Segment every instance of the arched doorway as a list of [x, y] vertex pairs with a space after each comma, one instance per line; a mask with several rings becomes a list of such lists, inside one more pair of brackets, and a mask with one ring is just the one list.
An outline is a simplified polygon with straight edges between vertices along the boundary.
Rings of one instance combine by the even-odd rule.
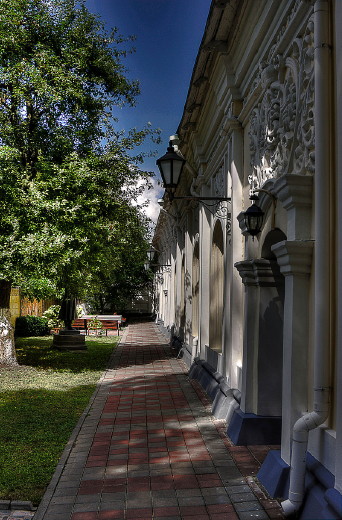
[[286, 240], [286, 235], [279, 229], [274, 229], [266, 235], [259, 258], [248, 260], [244, 260], [235, 264], [239, 272], [245, 287], [245, 322], [244, 331], [241, 400], [239, 413], [235, 414], [228, 428], [228, 434], [235, 444], [277, 444], [281, 442], [283, 358], [283, 335], [285, 284], [285, 279], [281, 272], [275, 255], [272, 250], [273, 246]]
[[224, 244], [222, 227], [221, 223], [217, 221], [213, 232], [212, 249], [210, 268], [210, 310], [209, 333], [209, 345], [211, 349], [222, 353], [222, 333], [223, 311], [224, 283]]
[[265, 238], [262, 248], [261, 256], [263, 260], [267, 261], [268, 265], [263, 265], [262, 269], [267, 268], [267, 277], [263, 279], [263, 273], [259, 273], [259, 326], [258, 349], [258, 413], [264, 415], [281, 415], [282, 407], [282, 385], [283, 363], [283, 330], [285, 287], [285, 279], [281, 272], [275, 255], [272, 251], [272, 246], [286, 239], [286, 235], [279, 229], [274, 229], [269, 232]]

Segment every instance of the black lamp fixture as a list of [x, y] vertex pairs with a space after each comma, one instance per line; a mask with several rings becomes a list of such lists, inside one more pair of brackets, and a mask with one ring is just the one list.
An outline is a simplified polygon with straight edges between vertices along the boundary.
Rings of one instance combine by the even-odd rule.
[[215, 202], [224, 201], [231, 201], [230, 197], [219, 197], [183, 196], [175, 196], [174, 193], [178, 185], [183, 168], [186, 161], [180, 153], [174, 150], [171, 140], [167, 149], [167, 153], [156, 161], [158, 167], [162, 178], [164, 187], [168, 195], [170, 202], [175, 199], [179, 199], [193, 201], [217, 201]]
[[157, 252], [156, 249], [154, 249], [151, 245], [150, 248], [147, 250], [147, 254], [148, 262], [151, 263], [153, 259], [156, 252]]
[[152, 267], [156, 267], [161, 268], [168, 268], [172, 266], [169, 264], [165, 264], [153, 263], [155, 255], [155, 254], [159, 252], [151, 245], [147, 251], [147, 259], [144, 264], [145, 269], [148, 270]]
[[156, 163], [160, 171], [165, 189], [170, 193], [173, 193], [177, 186], [185, 163], [186, 162], [182, 155], [174, 150], [174, 148], [170, 140], [169, 146], [167, 149], [167, 153], [158, 159]]
[[261, 209], [256, 203], [260, 198], [254, 193], [250, 196], [250, 200], [254, 203], [244, 212], [244, 220], [247, 231], [253, 238], [261, 232], [262, 227], [263, 223], [264, 213]]

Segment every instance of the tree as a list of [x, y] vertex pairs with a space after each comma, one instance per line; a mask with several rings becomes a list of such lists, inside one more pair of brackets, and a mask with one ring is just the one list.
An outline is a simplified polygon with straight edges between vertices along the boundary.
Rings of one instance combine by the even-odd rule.
[[[100, 284], [100, 277], [108, 279], [119, 266], [118, 259], [125, 257], [118, 250], [124, 250], [124, 225], [140, 231], [138, 258], [146, 247], [144, 236], [145, 223], [139, 208], [133, 209], [130, 201], [137, 196], [137, 179], [149, 177], [139, 167], [142, 156], [131, 157], [132, 150], [149, 135], [156, 135], [149, 127], [138, 131], [133, 129], [126, 136], [116, 131], [113, 107], [127, 103], [133, 106], [139, 90], [137, 83], [127, 79], [122, 60], [128, 51], [121, 48], [127, 41], [114, 30], [108, 35], [99, 19], [88, 12], [83, 3], [70, 0], [0, 0], [0, 295], [0, 314], [6, 316], [8, 312], [10, 288], [13, 282], [19, 284], [29, 296], [42, 298], [52, 294], [85, 294], [91, 284]], [[0, 345], [0, 361], [8, 361], [8, 357]]]

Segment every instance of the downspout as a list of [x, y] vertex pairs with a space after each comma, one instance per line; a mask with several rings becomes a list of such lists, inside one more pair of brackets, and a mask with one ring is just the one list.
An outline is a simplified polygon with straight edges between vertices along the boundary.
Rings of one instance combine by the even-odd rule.
[[329, 0], [316, 0], [314, 6], [314, 44], [315, 130], [315, 258], [315, 273], [314, 352], [314, 383], [313, 396], [314, 400], [313, 411], [304, 415], [295, 424], [293, 429], [289, 499], [282, 503], [282, 507], [286, 516], [299, 510], [304, 500], [306, 464], [306, 456], [309, 432], [323, 424], [327, 419], [329, 414], [330, 394], [330, 257], [330, 179], [331, 173], [330, 156], [331, 114], [329, 25]]

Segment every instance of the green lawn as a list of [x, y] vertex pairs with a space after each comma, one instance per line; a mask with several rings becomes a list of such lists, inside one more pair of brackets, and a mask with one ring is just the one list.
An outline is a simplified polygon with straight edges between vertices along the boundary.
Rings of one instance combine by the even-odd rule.
[[119, 338], [112, 336], [107, 338], [86, 338], [87, 350], [75, 352], [61, 352], [51, 348], [52, 337], [36, 338], [19, 338], [16, 342], [17, 355], [20, 366], [16, 368], [0, 368], [0, 499], [28, 500], [38, 505], [52, 476], [61, 454], [79, 417], [86, 407], [100, 377]]

